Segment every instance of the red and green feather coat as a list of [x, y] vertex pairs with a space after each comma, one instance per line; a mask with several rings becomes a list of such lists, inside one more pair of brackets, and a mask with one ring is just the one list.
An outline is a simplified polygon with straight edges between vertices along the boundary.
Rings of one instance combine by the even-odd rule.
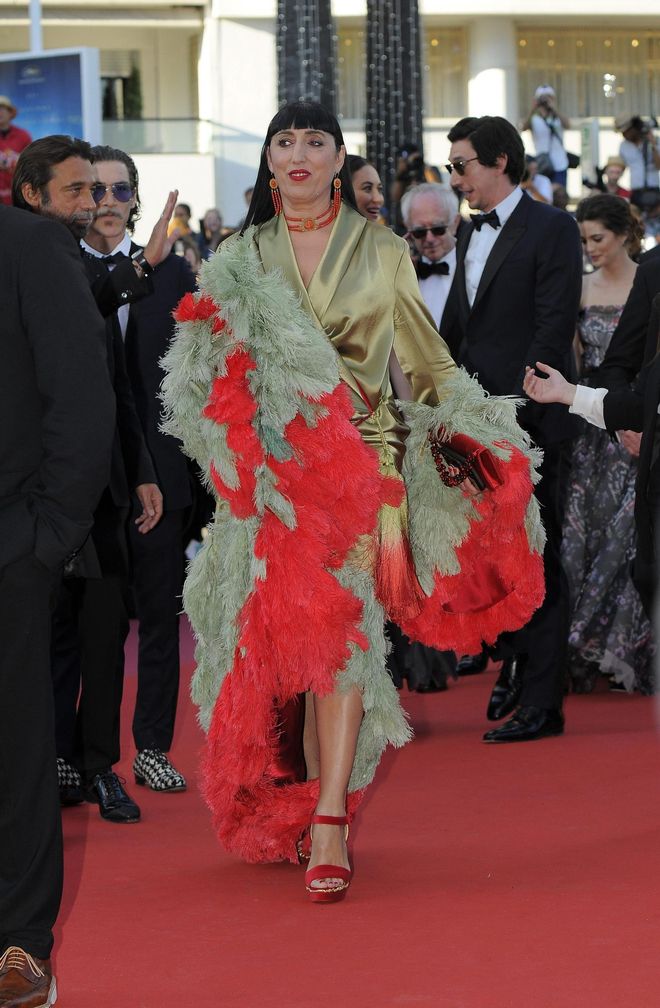
[[[385, 666], [384, 618], [394, 614], [407, 635], [436, 647], [472, 654], [503, 631], [523, 626], [543, 599], [543, 532], [532, 490], [538, 458], [515, 420], [515, 401], [490, 397], [463, 371], [454, 372], [449, 393], [438, 407], [399, 403], [410, 430], [403, 470], [405, 493], [400, 478], [383, 473], [377, 453], [364, 443], [351, 419], [353, 410], [332, 344], [304, 312], [279, 270], [265, 273], [250, 234], [228, 243], [203, 268], [200, 294], [185, 296], [177, 310], [178, 333], [163, 362], [164, 429], [181, 439], [186, 452], [198, 461], [219, 504], [208, 537], [189, 568], [183, 602], [196, 636], [196, 670], [191, 689], [207, 739], [202, 767], [204, 792], [222, 843], [249, 861], [296, 859], [295, 842], [311, 819], [318, 792], [318, 782], [283, 778], [278, 768], [282, 710], [307, 691], [322, 695], [336, 688], [359, 687], [365, 709], [349, 791], [349, 814], [353, 813], [387, 743], [400, 746], [410, 738], [410, 730]], [[440, 482], [428, 444], [428, 432], [440, 426], [472, 435], [508, 462], [505, 486], [476, 500]], [[392, 584], [402, 580], [382, 575], [381, 565], [408, 563], [414, 584], [406, 605], [393, 598]], [[407, 507], [407, 542], [383, 543], [383, 514]], [[475, 596], [474, 584], [488, 586]]]

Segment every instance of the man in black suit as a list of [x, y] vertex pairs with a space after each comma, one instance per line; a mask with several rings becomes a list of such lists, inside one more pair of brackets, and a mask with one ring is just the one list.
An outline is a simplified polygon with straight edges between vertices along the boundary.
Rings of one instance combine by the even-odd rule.
[[614, 390], [620, 387], [627, 388], [641, 370], [656, 354], [655, 334], [649, 328], [653, 298], [660, 292], [660, 244], [642, 256], [628, 297], [618, 324], [613, 334], [604, 359], [596, 375], [597, 384]]
[[53, 941], [52, 928], [59, 909], [62, 881], [62, 842], [57, 785], [49, 652], [52, 598], [67, 557], [81, 546], [92, 524], [92, 513], [107, 479], [114, 422], [114, 399], [104, 358], [103, 325], [90, 293], [75, 242], [63, 226], [8, 207], [0, 207], [0, 302], [2, 306], [0, 388], [0, 1005], [29, 1007], [54, 1005], [56, 994], [49, 958]]
[[[133, 769], [137, 781], [159, 792], [184, 790], [187, 782], [166, 756], [172, 743], [178, 696], [179, 674], [179, 618], [183, 573], [183, 521], [192, 501], [188, 467], [179, 442], [159, 430], [161, 408], [159, 393], [163, 373], [159, 363], [175, 331], [172, 313], [183, 295], [196, 289], [195, 278], [185, 258], [170, 253], [152, 273], [153, 294], [119, 312], [130, 381], [147, 445], [155, 466], [158, 483], [164, 495], [164, 511], [158, 526], [147, 536], [142, 535], [136, 521], [139, 517], [139, 501], [134, 497], [132, 520], [128, 523], [132, 583], [139, 626], [138, 689], [132, 729], [137, 753]], [[126, 152], [105, 145], [92, 148], [94, 174], [98, 182], [97, 211], [82, 246], [103, 270], [102, 256], [132, 255], [137, 247], [130, 239], [140, 209], [139, 180], [135, 163]], [[130, 191], [130, 200], [121, 198]]]
[[[526, 365], [542, 359], [563, 372], [571, 369], [571, 349], [580, 298], [582, 261], [579, 233], [571, 216], [529, 198], [518, 186], [525, 168], [524, 149], [516, 129], [503, 118], [487, 116], [461, 119], [449, 132], [451, 185], [459, 196], [467, 200], [471, 209], [482, 211], [458, 240], [456, 274], [439, 329], [458, 362], [493, 395], [521, 395]], [[536, 491], [547, 535], [545, 554], [546, 600], [523, 630], [500, 636], [496, 653], [505, 660], [487, 710], [489, 719], [497, 720], [515, 711], [510, 720], [483, 736], [487, 742], [525, 741], [563, 733], [562, 695], [568, 632], [568, 590], [560, 562], [562, 473], [567, 441], [573, 434], [573, 421], [558, 405], [546, 409], [528, 400], [519, 412], [518, 420], [545, 454]]]
[[[142, 534], [156, 526], [162, 512], [162, 499], [136, 411], [124, 358], [124, 349], [115, 309], [152, 291], [150, 276], [153, 266], [140, 250], [137, 256], [116, 264], [104, 264], [100, 273], [88, 271], [94, 297], [108, 319], [106, 326], [107, 362], [116, 397], [117, 423], [113, 443], [110, 478], [95, 512], [92, 531], [79, 556], [71, 564], [59, 592], [51, 646], [61, 798], [65, 805], [85, 800], [98, 802], [101, 817], [116, 824], [138, 822], [141, 812], [112, 768], [120, 757], [119, 729], [123, 679], [123, 647], [126, 617], [123, 596], [128, 565], [125, 525], [134, 489], [142, 506], [137, 521]], [[91, 149], [85, 141], [56, 135], [33, 142], [20, 156], [14, 177], [14, 201], [23, 203], [34, 212], [61, 220], [78, 240], [89, 230], [96, 208]], [[163, 252], [167, 221], [163, 215], [151, 236], [151, 253], [156, 263]]]

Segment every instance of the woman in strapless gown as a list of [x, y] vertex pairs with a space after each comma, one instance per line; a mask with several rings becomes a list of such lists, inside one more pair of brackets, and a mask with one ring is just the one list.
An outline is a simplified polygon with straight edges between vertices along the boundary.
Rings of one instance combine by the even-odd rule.
[[[569, 687], [575, 692], [591, 692], [602, 675], [610, 678], [611, 688], [649, 693], [653, 690], [653, 650], [651, 629], [630, 576], [630, 564], [635, 551], [634, 526], [634, 502], [637, 461], [620, 441], [612, 439], [608, 432], [586, 424], [575, 443], [566, 502], [562, 559], [569, 582], [572, 612], [569, 640]], [[576, 212], [584, 245], [596, 271], [584, 277], [583, 306], [578, 324], [581, 384], [591, 384], [590, 377], [602, 362], [634, 278], [636, 266], [629, 254], [637, 225], [626, 202], [617, 196], [604, 195], [585, 198]]]

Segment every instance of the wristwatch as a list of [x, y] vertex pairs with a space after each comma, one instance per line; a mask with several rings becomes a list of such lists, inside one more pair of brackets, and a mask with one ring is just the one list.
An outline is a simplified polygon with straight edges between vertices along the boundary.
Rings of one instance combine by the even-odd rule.
[[143, 249], [139, 249], [131, 255], [131, 259], [140, 269], [145, 278], [149, 277], [153, 272], [153, 268], [145, 258]]

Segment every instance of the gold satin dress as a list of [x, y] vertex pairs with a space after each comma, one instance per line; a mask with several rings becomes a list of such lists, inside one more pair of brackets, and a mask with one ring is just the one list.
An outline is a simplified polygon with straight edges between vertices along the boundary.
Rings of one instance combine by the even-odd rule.
[[340, 377], [349, 386], [355, 410], [353, 420], [366, 443], [375, 447], [384, 461], [389, 455], [400, 472], [408, 429], [396, 407], [389, 374], [390, 353], [393, 349], [411, 386], [414, 400], [433, 406], [444, 398], [443, 387], [456, 366], [421, 297], [407, 243], [388, 229], [368, 221], [344, 202], [333, 225], [330, 239], [307, 288], [302, 281], [284, 216], [275, 217], [259, 227], [254, 238], [265, 270], [280, 269], [291, 288], [298, 294], [304, 309], [331, 341], [340, 358]]

